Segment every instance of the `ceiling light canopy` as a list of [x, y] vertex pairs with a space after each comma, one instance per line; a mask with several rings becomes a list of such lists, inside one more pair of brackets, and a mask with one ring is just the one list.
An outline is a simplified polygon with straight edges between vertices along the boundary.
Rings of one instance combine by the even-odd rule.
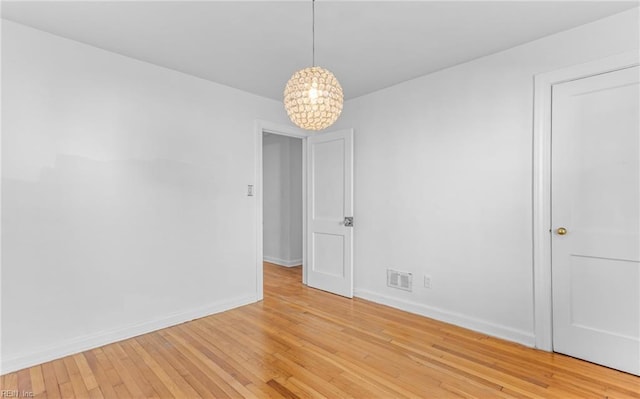
[[315, 0], [312, 0], [312, 67], [308, 67], [295, 72], [287, 83], [284, 93], [284, 105], [290, 119], [296, 126], [309, 130], [322, 130], [332, 125], [338, 118], [342, 111], [343, 105], [343, 93], [341, 85], [333, 74], [328, 70], [321, 67], [315, 66]]

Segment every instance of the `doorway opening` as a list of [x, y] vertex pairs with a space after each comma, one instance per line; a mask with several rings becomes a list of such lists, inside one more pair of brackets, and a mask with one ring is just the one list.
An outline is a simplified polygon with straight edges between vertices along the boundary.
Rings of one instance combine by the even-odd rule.
[[[262, 300], [264, 296], [264, 261], [277, 262], [283, 264], [274, 267], [285, 269], [291, 266], [301, 265], [302, 284], [306, 284], [307, 229], [306, 222], [307, 203], [305, 187], [306, 187], [306, 150], [308, 132], [295, 127], [258, 120], [255, 126], [256, 181], [255, 194], [257, 204], [256, 245], [256, 300]], [[301, 220], [301, 232], [298, 234], [300, 225], [295, 227], [293, 235], [299, 234], [293, 241], [301, 242], [301, 256], [299, 247], [284, 255], [278, 255], [274, 249], [280, 246], [273, 242], [282, 241], [281, 237], [273, 238], [269, 232], [275, 231], [282, 236], [282, 229], [272, 227], [271, 221], [278, 215], [271, 212], [273, 191], [278, 195], [281, 191], [271, 182], [271, 177], [265, 178], [264, 168], [265, 162], [265, 153], [267, 153], [267, 163], [272, 164], [276, 163], [270, 153], [275, 151], [277, 145], [272, 145], [273, 142], [284, 141], [284, 139], [296, 140], [290, 142], [296, 158], [299, 145], [301, 159], [297, 157], [294, 162], [299, 170], [292, 174], [294, 179], [301, 178], [300, 190], [301, 202], [295, 205]], [[270, 196], [269, 200], [265, 202], [265, 183], [269, 185], [266, 194]], [[269, 229], [265, 235], [265, 226]], [[288, 234], [291, 238], [291, 228]], [[291, 166], [287, 170], [291, 173]], [[268, 148], [265, 152], [265, 143]], [[270, 212], [266, 216], [265, 212]]]
[[262, 141], [262, 165], [263, 247], [263, 261], [276, 266], [302, 269], [303, 259], [303, 143], [301, 138], [282, 135], [269, 132], [263, 132]]
[[[284, 126], [257, 120], [255, 132], [256, 176], [255, 196], [257, 204], [256, 211], [256, 300], [264, 299], [264, 256], [282, 260], [283, 266], [288, 266], [297, 262], [296, 258], [285, 259], [265, 252], [264, 227], [264, 185], [263, 160], [265, 151], [262, 141], [271, 141], [271, 135], [292, 137], [301, 142], [302, 156], [301, 168], [302, 192], [302, 243], [301, 272], [303, 284], [350, 298], [353, 296], [353, 129], [345, 129], [311, 135], [306, 131], [288, 126]], [[311, 214], [308, 209], [314, 210]]]

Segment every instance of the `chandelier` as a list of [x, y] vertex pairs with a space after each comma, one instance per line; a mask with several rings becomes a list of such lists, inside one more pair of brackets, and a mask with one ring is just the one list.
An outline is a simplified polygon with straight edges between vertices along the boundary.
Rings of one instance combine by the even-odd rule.
[[315, 0], [312, 0], [312, 66], [296, 71], [287, 83], [284, 92], [284, 103], [288, 116], [294, 124], [301, 128], [309, 130], [322, 130], [332, 125], [338, 118], [342, 111], [343, 105], [343, 94], [341, 85], [333, 74], [329, 70], [315, 65]]

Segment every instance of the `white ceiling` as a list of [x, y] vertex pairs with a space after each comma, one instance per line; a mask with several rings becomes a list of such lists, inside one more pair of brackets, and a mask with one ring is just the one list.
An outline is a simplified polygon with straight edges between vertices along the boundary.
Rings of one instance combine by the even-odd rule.
[[[105, 2], [83, 1], [60, 2], [2, 1], [3, 18], [118, 53], [274, 99], [281, 99], [284, 86], [293, 72], [311, 64], [311, 1], [278, 2], [216, 1], [113, 1]], [[505, 49], [638, 6], [638, 1], [497, 2], [423, 1], [335, 1], [317, 0], [316, 5], [316, 63], [331, 70], [340, 80], [347, 98], [357, 97], [406, 80]]]

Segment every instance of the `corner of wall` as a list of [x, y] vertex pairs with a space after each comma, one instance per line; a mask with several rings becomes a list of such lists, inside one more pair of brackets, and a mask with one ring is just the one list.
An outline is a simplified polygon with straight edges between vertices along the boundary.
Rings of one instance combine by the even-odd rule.
[[257, 302], [256, 294], [248, 296], [240, 297], [229, 300], [214, 303], [194, 309], [168, 315], [162, 318], [100, 332], [67, 340], [48, 347], [40, 348], [31, 352], [8, 358], [3, 357], [0, 366], [0, 375], [2, 375], [53, 360], [135, 337], [144, 334], [166, 328], [249, 304]]

